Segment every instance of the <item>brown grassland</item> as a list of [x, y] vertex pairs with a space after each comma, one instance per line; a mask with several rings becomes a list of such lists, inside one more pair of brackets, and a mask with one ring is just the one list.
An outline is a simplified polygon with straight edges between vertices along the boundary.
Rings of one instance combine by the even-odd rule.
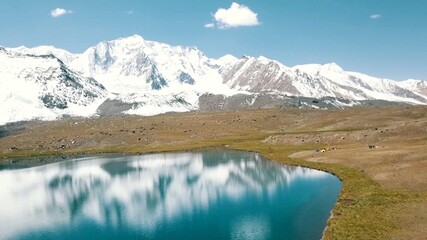
[[[141, 153], [167, 151], [182, 151], [208, 147], [223, 147], [260, 152], [267, 158], [280, 163], [305, 166], [331, 172], [343, 180], [343, 187], [324, 234], [324, 239], [427, 239], [427, 106], [405, 106], [379, 108], [353, 108], [342, 110], [302, 110], [292, 109], [282, 110], [274, 109], [233, 111], [227, 112], [207, 112], [173, 113], [149, 117], [133, 116], [121, 116], [104, 118], [72, 119], [47, 122], [30, 122], [20, 129], [0, 138], [0, 166], [14, 165], [31, 166], [49, 163], [59, 158], [32, 158], [36, 156], [85, 154], [96, 153]], [[327, 152], [315, 152], [323, 147]]]

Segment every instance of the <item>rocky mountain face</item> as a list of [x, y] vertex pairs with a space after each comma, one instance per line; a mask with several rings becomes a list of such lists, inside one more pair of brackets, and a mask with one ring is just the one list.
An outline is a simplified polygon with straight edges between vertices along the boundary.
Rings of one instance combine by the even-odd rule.
[[400, 87], [408, 90], [412, 92], [423, 96], [427, 96], [427, 81], [426, 81], [410, 79], [405, 81], [399, 82], [397, 83]]
[[123, 38], [115, 40], [102, 42], [87, 50], [70, 63], [71, 67], [83, 75], [93, 77], [108, 87], [110, 91], [122, 93], [133, 93], [135, 89], [123, 88], [123, 82], [145, 91], [154, 90], [159, 90], [170, 87], [188, 87], [193, 85], [220, 84], [222, 79], [218, 71], [220, 67], [215, 59], [210, 59], [195, 47], [170, 46], [166, 44], [145, 40], [140, 36], [136, 35], [127, 38]]
[[39, 55], [53, 55], [67, 65], [77, 58], [80, 54], [74, 54], [62, 49], [59, 49], [52, 46], [40, 46], [32, 48], [28, 48], [24, 46], [20, 46], [22, 47], [12, 48], [7, 48], [8, 51], [22, 54]]
[[[427, 103], [427, 95], [422, 91], [422, 87], [415, 84], [411, 85], [412, 89], [410, 87], [391, 80], [375, 78], [363, 74], [351, 72], [347, 72], [334, 63], [322, 65], [316, 64], [301, 65], [290, 68], [285, 66], [278, 62], [262, 57], [257, 58], [251, 57], [244, 57], [235, 64], [227, 68], [223, 73], [223, 81], [232, 88], [252, 92], [264, 92], [284, 94], [291, 96], [312, 97], [317, 98], [330, 97], [343, 98], [353, 100], [383, 100], [403, 102], [418, 104], [423, 104]], [[422, 84], [426, 81], [420, 81]]]
[[152, 115], [171, 111], [180, 112], [184, 111], [274, 107], [323, 108], [342, 107], [358, 105], [382, 105], [387, 101], [415, 104], [427, 104], [427, 81], [411, 80], [401, 82], [373, 77], [359, 73], [345, 71], [335, 63], [322, 65], [318, 64], [311, 64], [288, 67], [276, 61], [263, 57], [251, 57], [245, 56], [239, 59], [231, 55], [216, 59], [209, 58], [195, 47], [172, 46], [144, 39], [136, 34], [131, 37], [102, 42], [79, 54], [75, 54], [49, 46], [42, 46], [34, 48], [0, 48], [0, 110], [4, 113], [0, 119], [0, 123], [38, 118], [43, 119], [52, 119], [65, 115], [88, 116], [95, 114], [101, 115], [126, 114]]
[[0, 48], [0, 104], [1, 112], [0, 123], [19, 120], [24, 120], [36, 118], [51, 119], [64, 115], [77, 115], [90, 116], [99, 103], [107, 96], [107, 90], [100, 84], [92, 78], [83, 77], [70, 69], [60, 60], [53, 55], [40, 55], [24, 54], [8, 51], [4, 48]]

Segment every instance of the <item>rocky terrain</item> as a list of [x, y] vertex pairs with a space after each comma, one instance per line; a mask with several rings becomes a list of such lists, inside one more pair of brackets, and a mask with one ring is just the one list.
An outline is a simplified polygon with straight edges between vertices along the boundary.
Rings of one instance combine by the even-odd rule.
[[278, 107], [326, 109], [371, 105], [380, 106], [395, 104], [427, 104], [426, 81], [418, 80], [396, 81], [345, 70], [335, 63], [319, 64], [308, 64], [289, 67], [279, 62], [262, 56], [258, 57], [244, 56], [239, 58], [229, 55], [216, 59], [210, 58], [195, 47], [173, 46], [163, 43], [146, 40], [139, 35], [100, 42], [81, 53], [75, 54], [50, 46], [8, 48], [0, 47], [0, 110], [5, 113], [0, 116], [0, 125], [10, 122], [32, 120], [52, 120], [71, 116], [75, 117], [106, 116], [117, 114], [132, 114], [146, 116], [174, 112], [183, 112], [212, 109], [217, 110], [252, 109]]
[[[140, 154], [148, 152], [169, 151], [185, 151], [191, 149], [205, 147], [224, 147], [261, 152], [265, 157], [282, 163], [302, 165], [333, 172], [345, 182], [324, 239], [344, 239], [351, 236], [361, 239], [422, 239], [426, 236], [427, 214], [427, 186], [424, 172], [427, 168], [427, 108], [423, 106], [389, 106], [387, 107], [361, 107], [337, 110], [269, 109], [207, 112], [171, 113], [148, 117], [138, 116], [117, 116], [89, 118], [72, 118], [55, 121], [33, 121], [3, 125], [0, 129], [0, 165], [2, 169], [33, 166], [67, 159], [76, 154], [113, 153], [127, 153]], [[363, 220], [358, 216], [363, 213]]]

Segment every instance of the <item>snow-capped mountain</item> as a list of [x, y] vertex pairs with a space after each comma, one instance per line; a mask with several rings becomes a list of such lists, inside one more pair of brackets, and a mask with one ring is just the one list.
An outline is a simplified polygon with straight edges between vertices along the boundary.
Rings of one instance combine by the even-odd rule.
[[160, 89], [170, 88], [186, 90], [189, 88], [193, 89], [214, 90], [213, 87], [223, 88], [221, 75], [217, 72], [220, 67], [215, 59], [210, 59], [195, 47], [172, 46], [162, 43], [144, 40], [141, 36], [136, 35], [126, 38], [122, 38], [115, 40], [102, 42], [88, 49], [69, 65], [83, 75], [95, 78], [107, 87], [111, 91], [119, 93], [133, 93], [137, 90], [141, 91], [162, 90]]
[[[275, 102], [289, 101], [289, 96], [304, 98], [304, 104], [292, 98], [292, 103], [278, 104], [282, 106], [310, 107], [333, 106], [348, 106], [364, 100], [381, 100], [402, 102], [416, 104], [427, 104], [427, 81], [411, 80], [401, 82], [373, 77], [360, 73], [345, 71], [335, 63], [325, 64], [311, 64], [288, 67], [276, 61], [263, 57], [253, 57], [245, 56], [239, 59], [231, 55], [226, 55], [218, 59], [209, 58], [195, 47], [171, 46], [167, 44], [145, 40], [141, 36], [135, 35], [130, 37], [101, 42], [80, 54], [75, 54], [51, 46], [7, 48], [0, 48], [0, 112], [7, 113], [0, 116], [0, 125], [8, 122], [35, 118], [50, 119], [67, 114], [81, 116], [90, 116], [102, 110], [102, 114], [120, 113], [150, 115], [173, 111], [180, 112], [200, 109], [200, 99], [208, 100], [210, 108], [218, 109], [211, 99], [223, 99], [208, 96], [225, 95], [229, 104], [248, 107], [250, 103], [239, 104], [233, 102], [238, 99], [256, 99], [252, 97], [243, 97], [229, 98], [238, 94], [261, 96], [261, 103], [270, 108], [265, 94], [271, 95]], [[327, 98], [328, 104], [310, 106], [311, 98]], [[334, 98], [340, 98], [338, 102], [329, 102]]]
[[[381, 79], [354, 72], [347, 72], [334, 63], [322, 65], [316, 64], [299, 65], [291, 68], [280, 63], [263, 57], [254, 58], [245, 56], [223, 72], [224, 83], [228, 84], [231, 88], [243, 90], [251, 92], [266, 92], [279, 93], [294, 96], [312, 97], [316, 98], [329, 97], [336, 97], [354, 100], [370, 100], [379, 99], [383, 100], [405, 102], [419, 104], [427, 103], [427, 95], [421, 91], [417, 91], [395, 81], [386, 79]], [[417, 84], [412, 86], [417, 89]]]
[[42, 55], [53, 55], [67, 65], [69, 64], [79, 56], [79, 54], [74, 54], [62, 49], [56, 48], [52, 46], [40, 46], [32, 48], [28, 48], [24, 46], [19, 46], [21, 47], [11, 48], [6, 48], [7, 51], [14, 52], [23, 54]]
[[126, 104], [132, 104], [132, 109], [127, 109], [126, 113], [133, 114], [150, 115], [173, 111], [179, 112], [197, 110], [199, 96], [207, 92], [230, 95], [236, 93], [221, 82], [222, 78], [219, 71], [223, 63], [219, 60], [208, 58], [201, 51], [194, 47], [171, 46], [167, 44], [144, 40], [141, 36], [135, 35], [131, 37], [102, 42], [90, 48], [70, 63], [70, 67], [85, 76], [94, 78], [105, 86], [113, 95], [109, 97]]
[[12, 52], [0, 47], [0, 107], [1, 111], [0, 120], [0, 124], [12, 121], [34, 119], [32, 118], [54, 119], [65, 114], [73, 115], [88, 116], [92, 115], [100, 103], [104, 100], [107, 95], [106, 89], [94, 79], [83, 77], [71, 70], [60, 60], [52, 55], [34, 55]]
[[401, 87], [413, 92], [419, 94], [423, 96], [427, 96], [427, 81], [418, 80], [412, 79], [410, 79], [405, 81], [399, 82], [396, 83]]
[[[427, 94], [420, 94], [408, 88], [396, 81], [388, 79], [374, 77], [361, 73], [345, 71], [335, 63], [332, 63], [323, 65], [315, 64], [311, 64], [295, 66], [294, 69], [299, 69], [313, 76], [320, 76], [339, 85], [343, 88], [352, 88], [354, 93], [360, 93], [353, 98], [357, 100], [374, 99], [378, 99], [390, 101], [406, 102], [418, 104], [427, 103]], [[348, 95], [344, 95], [345, 99], [350, 97]]]

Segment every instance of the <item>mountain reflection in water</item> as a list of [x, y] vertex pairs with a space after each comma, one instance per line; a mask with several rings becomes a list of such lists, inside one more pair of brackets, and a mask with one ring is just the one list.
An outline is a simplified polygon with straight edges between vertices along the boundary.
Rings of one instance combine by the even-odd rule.
[[[221, 201], [228, 201], [236, 203], [248, 196], [252, 198], [273, 198], [279, 189], [288, 187], [299, 178], [311, 178], [318, 179], [331, 176], [323, 172], [299, 167], [281, 166], [266, 160], [254, 153], [227, 151], [209, 151], [205, 152], [173, 153], [115, 157], [107, 156], [83, 158], [29, 169], [0, 171], [0, 235], [1, 239], [15, 238], [42, 229], [50, 233], [58, 228], [69, 228], [84, 222], [103, 228], [119, 229], [124, 227], [149, 234], [154, 233], [159, 226], [182, 216], [191, 216], [197, 213], [209, 212], [209, 208]], [[248, 218], [234, 222], [235, 229], [260, 220]], [[263, 223], [257, 225], [261, 228]]]

